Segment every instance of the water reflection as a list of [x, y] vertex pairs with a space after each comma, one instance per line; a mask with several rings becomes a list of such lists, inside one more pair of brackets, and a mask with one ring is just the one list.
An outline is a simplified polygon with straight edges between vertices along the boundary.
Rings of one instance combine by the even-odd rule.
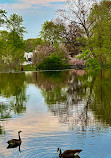
[[[25, 112], [26, 110], [26, 104], [27, 100], [26, 91], [26, 82], [25, 73], [0, 73], [0, 104], [0, 121], [3, 121], [9, 118], [11, 118], [13, 113], [18, 115]], [[0, 134], [4, 133], [3, 130], [2, 126], [0, 124]]]
[[[41, 90], [47, 104], [48, 108], [52, 113], [53, 111], [54, 116], [59, 116], [59, 121], [62, 123], [69, 123], [71, 128], [73, 129], [75, 126], [78, 127], [78, 125], [82, 126], [83, 131], [84, 129], [88, 124], [87, 122], [89, 122], [88, 119], [87, 114], [88, 110], [88, 106], [86, 102], [88, 100], [84, 98], [87, 98], [86, 92], [89, 87], [88, 88], [90, 82], [87, 81], [89, 76], [84, 70], [73, 70], [71, 71], [64, 71], [48, 72], [34, 73], [33, 75], [34, 79], [33, 81]], [[89, 121], [93, 122], [92, 119]]]
[[[83, 70], [72, 70], [70, 71], [62, 71], [37, 72], [33, 73], [33, 77], [31, 82], [33, 82], [37, 87], [41, 89], [41, 91], [49, 110], [55, 115], [53, 116], [59, 116], [59, 121], [62, 123], [69, 123], [71, 129], [75, 129], [75, 127], [79, 127], [79, 130], [83, 130], [84, 131], [88, 128], [90, 127], [90, 130], [93, 130], [95, 127], [98, 118], [101, 123], [107, 125], [111, 123], [110, 115], [111, 113], [110, 98], [111, 98], [109, 90], [110, 90], [111, 71], [109, 70], [101, 70], [101, 72], [93, 72], [95, 71], [90, 72], [86, 72]], [[99, 128], [101, 127], [97, 127], [97, 129]], [[101, 124], [98, 125], [101, 126]]]
[[[82, 99], [82, 98], [79, 97], [80, 94], [82, 95], [83, 93], [82, 84], [79, 78], [78, 77], [82, 76], [86, 73], [85, 72], [84, 70], [73, 70], [71, 71], [59, 71], [37, 72], [33, 73], [33, 83], [35, 83], [42, 91], [44, 97], [47, 104], [56, 104], [58, 101], [58, 103], [70, 101], [70, 103], [73, 102], [71, 103], [75, 102], [75, 103]], [[72, 95], [71, 100], [66, 96], [68, 95]], [[79, 95], [75, 95], [74, 92], [77, 94], [79, 94]]]
[[5, 133], [3, 126], [0, 125], [0, 135], [2, 134], [6, 134]]
[[93, 101], [90, 106], [93, 111], [94, 111], [95, 115], [95, 116], [98, 120], [103, 122], [109, 125], [110, 127], [111, 125], [111, 116], [110, 118], [111, 112], [111, 95], [110, 91], [111, 87], [111, 73], [110, 69], [109, 71], [103, 70], [105, 71], [100, 71], [96, 77], [96, 78], [93, 89], [93, 95], [94, 97]]
[[9, 109], [15, 111], [13, 112], [19, 114], [24, 112], [26, 109], [25, 105], [24, 104], [27, 100], [26, 94], [25, 89], [26, 91], [26, 85], [25, 81], [26, 81], [25, 75], [23, 72], [22, 74], [16, 73], [1, 73], [0, 76], [0, 95], [6, 98], [10, 98], [10, 103], [9, 108], [8, 106], [4, 105], [3, 106], [5, 107], [1, 109], [5, 110], [6, 108], [6, 107]]
[[[12, 117], [12, 112], [15, 114], [23, 114], [26, 110], [26, 106], [27, 98], [26, 93], [27, 83], [32, 83], [36, 85], [40, 89], [48, 108], [54, 115], [59, 117], [59, 121], [64, 124], [69, 124], [71, 129], [75, 128], [75, 126], [79, 125], [79, 130], [80, 128], [84, 131], [87, 129], [85, 128], [89, 126], [93, 127], [97, 120], [110, 126], [111, 122], [110, 114], [111, 114], [110, 90], [111, 70], [102, 70], [99, 72], [86, 72], [83, 70], [71, 70], [69, 71], [53, 71], [43, 72], [9, 73], [0, 73], [0, 95], [6, 98], [10, 98], [9, 103], [5, 102], [0, 102], [0, 120], [4, 120]], [[2, 129], [2, 125], [0, 128]]]
[[8, 144], [7, 149], [17, 148], [18, 147], [20, 153], [21, 151], [21, 147], [20, 149], [21, 145], [14, 144], [16, 145], [11, 146], [13, 145], [9, 145]]
[[[6, 133], [6, 135], [0, 135], [0, 142], [1, 146], [0, 157], [16, 157], [16, 153], [18, 152], [18, 158], [25, 157], [51, 158], [58, 157], [56, 150], [57, 147], [62, 147], [63, 151], [67, 149], [72, 149], [81, 148], [84, 152], [80, 153], [81, 158], [93, 158], [91, 157], [97, 158], [106, 157], [108, 152], [110, 157], [110, 135], [111, 117], [110, 119], [111, 111], [111, 96], [110, 92], [111, 72], [110, 70], [104, 70], [96, 72], [87, 72], [83, 70], [69, 70], [69, 71], [35, 72], [17, 73], [13, 74], [13, 73], [0, 74], [0, 134]], [[15, 136], [18, 129], [24, 130], [22, 137], [23, 141], [22, 146], [22, 152], [20, 156], [18, 149], [6, 150], [6, 141]], [[101, 152], [101, 148], [105, 148]]]

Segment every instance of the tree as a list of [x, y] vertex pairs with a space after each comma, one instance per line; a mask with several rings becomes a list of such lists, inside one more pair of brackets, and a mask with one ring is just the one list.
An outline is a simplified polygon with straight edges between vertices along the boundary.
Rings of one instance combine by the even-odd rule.
[[87, 62], [85, 64], [91, 67], [92, 68], [101, 68], [106, 65], [111, 64], [111, 10], [111, 2], [109, 1], [101, 1], [98, 3], [94, 3], [91, 9], [90, 10], [89, 16], [88, 16], [87, 20], [91, 27], [90, 28], [90, 34], [91, 34], [90, 38], [87, 38], [87, 50], [84, 50], [80, 57], [81, 58]]
[[7, 28], [8, 28], [10, 32], [14, 32], [15, 34], [15, 32], [21, 37], [23, 37], [23, 35], [26, 31], [26, 29], [23, 25], [23, 17], [19, 15], [15, 14], [12, 14], [8, 20], [7, 21]]
[[[42, 46], [38, 45], [36, 49], [37, 53], [35, 51], [32, 59], [32, 62], [34, 66], [39, 68], [40, 69], [58, 69], [58, 66], [60, 70], [60, 67], [66, 66], [67, 64], [67, 51], [65, 47], [63, 46], [65, 45], [60, 44], [59, 47], [52, 45], [54, 44], [47, 43]], [[59, 65], [61, 64], [62, 66]]]
[[0, 34], [0, 67], [2, 68], [3, 67], [6, 54], [7, 44], [8, 36], [8, 32], [6, 31], [1, 31]]
[[0, 34], [0, 57], [1, 55], [1, 58], [4, 53], [3, 52], [3, 48], [6, 47], [6, 43], [8, 39], [8, 32], [6, 31], [1, 31]]
[[23, 40], [23, 35], [26, 31], [26, 29], [23, 25], [23, 20], [22, 16], [16, 14], [12, 14], [8, 20], [7, 21], [7, 28], [8, 28], [10, 32], [9, 33], [8, 39], [8, 43], [12, 45], [13, 48], [14, 46], [14, 49], [24, 49], [24, 45], [25, 47]]
[[18, 32], [10, 32], [8, 35], [8, 39], [7, 43], [12, 46], [15, 50], [19, 49], [23, 49], [24, 51], [25, 47], [25, 43], [23, 39], [23, 38], [20, 37], [17, 33]]
[[50, 43], [55, 44], [57, 44], [64, 43], [67, 49], [67, 50], [71, 56], [72, 56], [79, 53], [81, 51], [80, 46], [82, 46], [82, 48], [85, 44], [84, 40], [82, 39], [84, 39], [82, 35], [83, 33], [82, 29], [74, 22], [70, 22], [68, 25], [64, 25], [66, 24], [61, 20], [57, 18], [58, 19], [54, 19], [54, 21], [49, 21], [51, 22], [46, 21], [43, 26], [41, 33], [41, 37], [46, 41], [50, 41]]
[[0, 9], [0, 26], [5, 23], [6, 17], [6, 13], [8, 13], [4, 10]]
[[76, 55], [81, 52], [82, 49], [81, 48], [85, 47], [85, 39], [82, 35], [83, 32], [81, 28], [75, 23], [71, 22], [67, 27], [66, 33], [64, 35], [65, 42], [64, 42], [67, 49], [69, 53], [72, 57], [75, 55]]
[[89, 40], [91, 37], [92, 36], [91, 27], [94, 22], [93, 20], [91, 23], [88, 20], [89, 13], [93, 3], [92, 4], [92, 0], [85, 0], [87, 1], [81, 0], [66, 0], [66, 9], [61, 9], [57, 10], [58, 15], [60, 19], [64, 22], [64, 24], [66, 27], [66, 36], [65, 40], [67, 48], [71, 55], [72, 56], [73, 56], [82, 52], [83, 49], [87, 49], [85, 48], [88, 44], [89, 46]]
[[90, 12], [88, 19], [91, 24], [93, 20], [94, 21], [91, 27], [91, 32], [93, 36], [89, 39], [90, 45], [93, 49], [92, 48], [91, 52], [94, 58], [98, 61], [101, 66], [101, 67], [105, 64], [109, 63], [111, 58], [111, 10], [111, 2], [109, 1], [102, 1], [99, 3], [94, 4]]
[[16, 67], [20, 65], [23, 61], [24, 55], [25, 45], [23, 39], [23, 35], [26, 31], [26, 29], [23, 25], [23, 20], [22, 16], [16, 14], [12, 14], [9, 19], [6, 16], [6, 11], [2, 10], [0, 10], [0, 25], [4, 23], [6, 23], [6, 26], [8, 30], [8, 32], [6, 31], [0, 31], [0, 67], [4, 68], [4, 69], [8, 68], [9, 69], [16, 69]]
[[28, 52], [32, 52], [34, 50], [36, 50], [34, 49], [38, 46], [36, 45], [43, 45], [44, 42], [43, 41], [41, 38], [37, 38], [35, 39], [29, 39], [25, 40], [25, 51]]
[[8, 36], [7, 47], [7, 53], [6, 53], [9, 57], [10, 58], [6, 57], [8, 60], [8, 62], [7, 62], [9, 66], [7, 66], [11, 69], [16, 69], [16, 67], [20, 65], [24, 60], [24, 53], [25, 45], [23, 39], [21, 38], [20, 37], [16, 32], [11, 32], [11, 34], [10, 32]]
[[37, 54], [35, 51], [32, 59], [33, 66], [34, 65], [36, 68], [38, 64], [42, 62], [43, 62], [43, 61], [46, 57], [50, 56], [50, 54], [55, 52], [55, 50], [54, 46], [49, 44], [50, 43], [45, 43], [43, 46], [39, 45], [36, 47]]
[[23, 61], [25, 45], [24, 46], [23, 35], [26, 31], [25, 27], [23, 25], [23, 20], [22, 16], [20, 16], [16, 14], [12, 14], [8, 20], [7, 18], [7, 27], [9, 31], [8, 33], [7, 40], [6, 38], [5, 43], [6, 43], [3, 49], [2, 50], [4, 53], [3, 59], [5, 64], [7, 65], [9, 69], [14, 69]]
[[[1, 44], [0, 51], [0, 55], [1, 67], [4, 67], [4, 69], [8, 68], [9, 69], [14, 69], [23, 61], [24, 53], [24, 42], [16, 32], [14, 33], [10, 32], [12, 33], [10, 33], [6, 31], [1, 31], [0, 36], [0, 46]], [[14, 35], [14, 40], [13, 37], [13, 33]]]
[[93, 23], [95, 21], [92, 21], [92, 23], [89, 23], [87, 17], [88, 19], [88, 16], [90, 11], [91, 5], [92, 7], [92, 2], [91, 0], [87, 1], [81, 0], [67, 0], [66, 3], [66, 5], [67, 9], [60, 9], [57, 11], [60, 18], [62, 18], [67, 25], [67, 23], [70, 24], [71, 22], [76, 24], [77, 25], [82, 29], [83, 29], [83, 32], [87, 38], [91, 37], [92, 35], [90, 31], [91, 26]]
[[40, 31], [41, 38], [42, 38], [46, 41], [50, 41], [52, 43], [56, 43], [62, 41], [64, 41], [64, 33], [66, 30], [65, 31], [65, 26], [61, 23], [55, 23], [52, 21], [48, 21], [44, 22], [42, 29], [41, 33]]

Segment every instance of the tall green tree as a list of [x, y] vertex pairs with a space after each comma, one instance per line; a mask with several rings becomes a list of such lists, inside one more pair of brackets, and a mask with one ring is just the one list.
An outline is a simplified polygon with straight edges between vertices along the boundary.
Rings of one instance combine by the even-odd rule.
[[91, 33], [92, 31], [92, 36], [89, 40], [90, 49], [92, 47], [93, 49], [91, 50], [93, 57], [94, 58], [98, 61], [101, 66], [105, 64], [109, 63], [109, 62], [111, 58], [111, 1], [102, 1], [100, 2], [95, 4], [90, 11], [90, 14], [88, 19], [91, 24], [94, 20], [94, 22], [92, 26]]
[[[24, 42], [16, 32], [12, 32], [10, 33], [6, 31], [1, 31], [0, 36], [0, 59], [1, 63], [0, 61], [0, 66], [4, 68], [5, 69], [14, 69], [17, 67], [15, 66], [21, 65], [19, 64], [23, 61], [24, 53]], [[14, 34], [14, 39], [13, 37]]]
[[42, 31], [40, 33], [41, 37], [46, 41], [50, 41], [52, 43], [56, 43], [62, 41], [64, 41], [64, 32], [66, 32], [65, 26], [61, 23], [55, 23], [52, 21], [48, 21], [44, 22], [44, 23], [42, 27]]
[[26, 31], [26, 29], [23, 25], [23, 17], [19, 15], [15, 14], [12, 14], [8, 20], [7, 21], [7, 28], [8, 28], [10, 32], [15, 32], [21, 37], [23, 37], [23, 35]]
[[12, 14], [8, 20], [7, 18], [7, 24], [8, 32], [6, 31], [1, 31], [0, 42], [1, 45], [0, 50], [1, 54], [0, 52], [1, 59], [0, 59], [2, 64], [5, 69], [7, 68], [10, 69], [14, 69], [18, 66], [23, 62], [24, 56], [25, 44], [23, 39], [23, 35], [26, 31], [26, 29], [23, 25], [23, 20], [22, 16], [20, 16], [16, 14]]

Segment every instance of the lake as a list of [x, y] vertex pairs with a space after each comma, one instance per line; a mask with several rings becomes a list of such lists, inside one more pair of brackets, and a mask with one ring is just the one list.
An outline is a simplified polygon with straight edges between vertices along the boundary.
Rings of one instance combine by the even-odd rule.
[[[55, 71], [33, 72], [7, 73], [0, 73], [0, 158], [59, 158], [59, 153], [57, 153], [57, 148], [60, 147], [63, 151], [69, 149], [82, 149], [83, 151], [79, 154], [80, 158], [111, 158], [111, 69], [107, 70], [93, 71], [77, 70]], [[22, 142], [19, 152], [19, 147], [7, 149], [7, 141], [13, 138], [18, 138], [18, 130], [22, 130], [21, 136]]]

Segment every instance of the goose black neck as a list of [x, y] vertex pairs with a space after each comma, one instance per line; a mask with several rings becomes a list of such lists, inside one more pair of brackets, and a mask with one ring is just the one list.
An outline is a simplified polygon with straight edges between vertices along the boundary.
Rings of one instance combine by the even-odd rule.
[[18, 132], [19, 140], [21, 140], [20, 136], [20, 132], [19, 134]]
[[60, 154], [62, 154], [61, 147], [59, 151], [60, 151]]

